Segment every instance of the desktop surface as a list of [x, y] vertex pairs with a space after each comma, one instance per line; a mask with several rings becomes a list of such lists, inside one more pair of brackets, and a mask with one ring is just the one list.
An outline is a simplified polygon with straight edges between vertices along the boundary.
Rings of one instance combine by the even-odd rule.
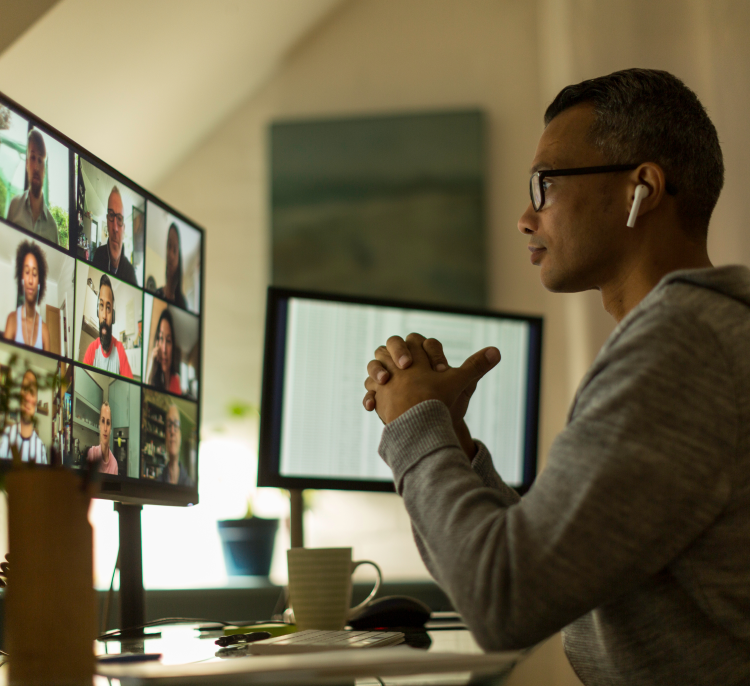
[[[483, 674], [482, 683], [501, 684], [522, 656], [521, 652], [485, 655], [467, 630], [427, 631], [431, 645], [425, 650], [406, 646], [365, 650], [336, 651], [336, 655], [325, 654], [270, 657], [262, 656], [224, 659], [218, 656], [220, 649], [214, 642], [222, 632], [199, 634], [196, 625], [170, 625], [160, 628], [161, 637], [143, 642], [117, 642], [97, 643], [97, 653], [140, 652], [162, 654], [161, 663], [111, 664], [100, 667], [94, 686], [105, 686], [112, 677], [134, 686], [138, 684], [204, 684], [263, 683], [286, 684], [347, 683], [359, 686], [439, 684], [443, 686], [474, 683], [471, 672]], [[267, 671], [257, 671], [262, 666], [276, 671], [270, 678]], [[7, 678], [7, 667], [0, 670], [0, 678]], [[381, 673], [369, 675], [368, 670], [377, 670]], [[403, 673], [399, 675], [399, 664], [403, 665]], [[420, 674], [420, 668], [432, 673]]]

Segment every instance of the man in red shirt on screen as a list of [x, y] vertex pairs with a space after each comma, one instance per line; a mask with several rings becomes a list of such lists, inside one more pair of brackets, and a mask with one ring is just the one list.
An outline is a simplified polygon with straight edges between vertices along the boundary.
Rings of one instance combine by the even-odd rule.
[[83, 358], [83, 363], [130, 378], [133, 376], [125, 350], [122, 344], [113, 337], [112, 329], [115, 319], [113, 287], [109, 278], [105, 273], [101, 278], [100, 282], [98, 306], [99, 332], [99, 337], [90, 344]]

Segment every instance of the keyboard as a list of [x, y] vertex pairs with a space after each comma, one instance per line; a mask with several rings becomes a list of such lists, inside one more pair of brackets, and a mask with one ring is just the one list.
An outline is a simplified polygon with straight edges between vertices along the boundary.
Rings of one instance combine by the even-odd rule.
[[372, 631], [343, 631], [307, 630], [250, 643], [246, 647], [246, 654], [265, 655], [280, 655], [364, 648], [372, 648], [396, 645], [404, 641], [404, 634], [400, 632]]

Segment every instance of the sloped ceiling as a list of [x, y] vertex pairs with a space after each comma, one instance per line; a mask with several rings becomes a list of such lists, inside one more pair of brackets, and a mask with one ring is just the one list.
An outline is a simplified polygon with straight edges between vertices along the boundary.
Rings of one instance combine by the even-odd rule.
[[[173, 168], [209, 132], [262, 85], [297, 42], [317, 25], [341, 0], [59, 0], [0, 54], [0, 90], [138, 183], [149, 188]], [[13, 11], [16, 0], [0, 0], [0, 16]]]

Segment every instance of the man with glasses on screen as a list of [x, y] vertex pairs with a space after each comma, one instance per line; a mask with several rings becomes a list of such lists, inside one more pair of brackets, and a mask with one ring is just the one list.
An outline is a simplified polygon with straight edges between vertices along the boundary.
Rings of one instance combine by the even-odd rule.
[[670, 73], [629, 69], [563, 89], [550, 106], [532, 167], [531, 202], [518, 223], [546, 289], [556, 292], [601, 291], [604, 306], [618, 324], [579, 386], [565, 427], [551, 447], [546, 467], [522, 499], [500, 479], [483, 444], [473, 439], [463, 420], [473, 388], [501, 357], [496, 347], [479, 351], [458, 368], [450, 368], [438, 341], [415, 335], [389, 339], [369, 365], [364, 404], [386, 423], [380, 448], [408, 510], [423, 559], [485, 650], [526, 648], [562, 629], [566, 655], [585, 684], [750, 684], [750, 490], [750, 270], [740, 266], [713, 268], [705, 246], [709, 221], [723, 184], [723, 160], [716, 130], [694, 93]]
[[25, 192], [13, 198], [10, 203], [7, 216], [7, 220], [34, 233], [56, 245], [59, 243], [57, 224], [46, 202], [43, 190], [46, 168], [46, 146], [42, 134], [36, 129], [32, 129], [28, 135], [26, 159], [26, 174], [28, 187]]
[[94, 254], [92, 262], [93, 266], [132, 284], [137, 285], [135, 270], [125, 255], [123, 246], [125, 227], [125, 219], [123, 202], [121, 194], [117, 186], [113, 186], [108, 199], [108, 205], [106, 218], [107, 222], [108, 238], [107, 243], [98, 247]]
[[13, 457], [13, 451], [16, 450], [22, 461], [44, 464], [48, 463], [46, 448], [36, 429], [36, 413], [38, 401], [38, 382], [37, 375], [31, 369], [27, 369], [22, 378], [19, 399], [19, 421], [14, 424], [7, 426], [0, 440], [0, 458], [9, 459]]
[[160, 476], [160, 481], [173, 484], [192, 487], [194, 484], [187, 471], [182, 465], [180, 461], [181, 439], [181, 424], [179, 411], [175, 404], [171, 404], [167, 412], [166, 419], [166, 441], [167, 463], [163, 469]]

